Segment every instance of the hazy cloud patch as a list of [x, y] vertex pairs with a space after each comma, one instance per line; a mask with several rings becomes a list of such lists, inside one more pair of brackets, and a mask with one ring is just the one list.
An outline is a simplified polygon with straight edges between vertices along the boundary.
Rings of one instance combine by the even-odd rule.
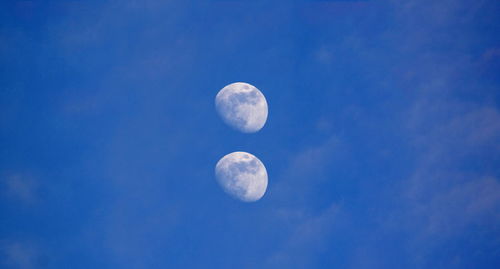
[[3, 183], [5, 192], [4, 191], [5, 196], [15, 200], [28, 204], [36, 203], [37, 199], [38, 182], [32, 177], [28, 175], [17, 173], [14, 174], [9, 174], [4, 176], [2, 182]]
[[37, 247], [30, 243], [13, 241], [11, 242], [1, 242], [0, 240], [1, 245], [2, 263], [5, 267], [2, 268], [23, 269], [31, 269], [40, 268], [43, 264], [42, 258], [39, 251]]

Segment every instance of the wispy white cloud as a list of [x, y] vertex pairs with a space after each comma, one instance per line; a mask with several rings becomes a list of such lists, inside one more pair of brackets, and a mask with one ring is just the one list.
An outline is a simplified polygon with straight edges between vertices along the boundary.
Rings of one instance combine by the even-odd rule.
[[[467, 263], [474, 259], [474, 253], [470, 253], [468, 258], [459, 252], [437, 261], [432, 256], [444, 248], [450, 248], [459, 241], [472, 243], [478, 229], [498, 244], [500, 232], [497, 227], [500, 220], [500, 186], [495, 161], [500, 151], [500, 113], [497, 107], [487, 99], [468, 99], [460, 96], [488, 96], [492, 88], [491, 83], [478, 81], [476, 70], [483, 54], [464, 53], [469, 41], [469, 32], [462, 32], [457, 39], [448, 39], [457, 34], [454, 30], [457, 25], [463, 25], [479, 18], [478, 10], [484, 7], [485, 0], [469, 3], [462, 1], [443, 1], [424, 4], [418, 1], [395, 2], [400, 9], [401, 28], [412, 33], [400, 42], [402, 50], [421, 57], [407, 58], [409, 64], [395, 74], [407, 80], [401, 84], [414, 96], [405, 112], [404, 133], [414, 154], [414, 168], [409, 177], [391, 187], [394, 195], [392, 209], [380, 213], [380, 226], [376, 228], [374, 234], [392, 233], [406, 236], [402, 247], [411, 266], [422, 267], [433, 267], [439, 264], [444, 267], [467, 267]], [[365, 241], [365, 248], [360, 247], [359, 257], [363, 257], [364, 263], [353, 261], [353, 267], [370, 267], [386, 264], [376, 256], [376, 245], [384, 239], [374, 236]], [[430, 43], [452, 48], [446, 53], [429, 47]], [[456, 46], [448, 46], [444, 40], [453, 40]], [[421, 17], [430, 18], [422, 23]]]
[[290, 236], [281, 248], [270, 256], [266, 262], [265, 268], [313, 268], [319, 266], [315, 255], [329, 243], [331, 239], [330, 234], [333, 229], [336, 218], [341, 210], [341, 205], [334, 203], [319, 214], [307, 217], [301, 216], [302, 220], [292, 231]]
[[[500, 142], [500, 113], [493, 106], [471, 106], [466, 103], [458, 103], [426, 100], [426, 106], [431, 108], [418, 111], [419, 118], [432, 119], [440, 123], [431, 125], [418, 123], [411, 129], [416, 131], [413, 142], [417, 153], [417, 165], [413, 173], [401, 188], [401, 207], [396, 210], [401, 218], [399, 223], [414, 235], [409, 244], [409, 248], [420, 258], [414, 261], [424, 267], [433, 250], [456, 240], [471, 240], [465, 233], [474, 227], [480, 227], [489, 233], [492, 238], [499, 235], [500, 231], [494, 228], [500, 221], [500, 187], [499, 179], [495, 177], [494, 162], [491, 156], [498, 154]], [[446, 87], [453, 87], [449, 83]], [[474, 169], [478, 165], [481, 169]], [[436, 110], [431, 107], [440, 107]]]
[[0, 244], [2, 258], [2, 262], [0, 264], [3, 264], [3, 268], [24, 269], [31, 269], [40, 268], [40, 253], [38, 249], [32, 244], [24, 242], [1, 242], [0, 240], [1, 246]]
[[4, 187], [4, 195], [10, 198], [23, 203], [27, 204], [31, 204], [37, 201], [38, 197], [37, 198], [38, 183], [33, 177], [25, 174], [18, 173], [14, 173], [5, 175], [2, 179]]
[[[277, 249], [268, 256], [261, 267], [266, 268], [310, 268], [316, 266], [317, 251], [329, 244], [330, 236], [338, 215], [342, 209], [341, 203], [333, 202], [326, 208], [319, 210], [310, 205], [315, 193], [327, 180], [333, 180], [327, 171], [332, 165], [332, 161], [339, 155], [342, 143], [334, 134], [319, 143], [305, 147], [292, 154], [287, 165], [288, 169], [283, 170], [283, 174], [279, 175], [278, 182], [271, 187], [270, 199], [279, 203], [265, 211], [266, 217], [273, 220], [287, 230], [287, 236]], [[332, 201], [336, 201], [336, 197], [332, 197]]]
[[[444, 248], [451, 249], [458, 241], [472, 243], [478, 230], [490, 237], [492, 244], [498, 246], [500, 197], [497, 162], [500, 150], [500, 112], [491, 97], [497, 85], [489, 81], [481, 81], [479, 71], [481, 65], [497, 57], [495, 47], [486, 47], [482, 52], [470, 49], [471, 45], [478, 36], [465, 26], [488, 17], [483, 15], [488, 1], [392, 1], [389, 7], [396, 11], [393, 26], [380, 34], [379, 44], [384, 44], [403, 60], [394, 61], [387, 55], [387, 51], [368, 46], [370, 40], [356, 32], [346, 39], [356, 40], [354, 48], [364, 57], [370, 59], [382, 54], [389, 58], [378, 61], [391, 61], [390, 79], [378, 77], [375, 84], [384, 79], [384, 87], [393, 91], [402, 91], [409, 97], [408, 105], [395, 113], [400, 114], [389, 124], [402, 126], [395, 131], [408, 143], [400, 147], [407, 147], [412, 156], [407, 173], [398, 181], [387, 183], [387, 189], [379, 190], [378, 202], [391, 204], [386, 208], [375, 210], [372, 216], [377, 224], [370, 228], [369, 235], [361, 239], [348, 263], [351, 268], [389, 268], [404, 260], [405, 265], [412, 267], [466, 267], [474, 258], [471, 251], [468, 258], [457, 252], [438, 261], [432, 256]], [[333, 152], [329, 150], [315, 149], [301, 153], [297, 159], [299, 169], [291, 173], [301, 175], [300, 171], [315, 171], [314, 165], [324, 166], [320, 162], [308, 165], [308, 161], [327, 152]], [[380, 256], [379, 246], [389, 244], [387, 240], [395, 240], [401, 255], [408, 255], [397, 261], [392, 257]], [[298, 222], [314, 218], [306, 211], [288, 211], [280, 211]], [[361, 113], [356, 122], [366, 122], [371, 117]], [[317, 59], [335, 57], [319, 50]], [[335, 44], [325, 44], [333, 52], [343, 45]], [[385, 235], [393, 237], [386, 240]]]

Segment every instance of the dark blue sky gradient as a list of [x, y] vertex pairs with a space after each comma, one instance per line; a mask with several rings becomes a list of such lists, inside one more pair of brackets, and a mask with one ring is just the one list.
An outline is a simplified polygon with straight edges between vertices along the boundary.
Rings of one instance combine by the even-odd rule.
[[[491, 0], [336, 1], [137, 1], [12, 1], [0, 4], [0, 268], [499, 268], [500, 264], [500, 23], [500, 2]], [[233, 151], [246, 151], [257, 156], [267, 167], [270, 180], [266, 195], [257, 203], [242, 203], [226, 195], [214, 180], [214, 166], [221, 157]], [[227, 84], [239, 81], [251, 83], [263, 92], [269, 104], [269, 118], [264, 128], [256, 134], [241, 134], [226, 126], [215, 112], [214, 97]]]

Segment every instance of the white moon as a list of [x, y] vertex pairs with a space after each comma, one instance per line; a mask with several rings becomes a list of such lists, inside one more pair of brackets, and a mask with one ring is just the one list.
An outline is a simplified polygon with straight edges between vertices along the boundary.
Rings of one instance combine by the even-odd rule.
[[244, 152], [233, 152], [223, 157], [217, 164], [215, 170], [216, 177], [218, 182], [225, 192], [237, 199], [246, 202], [253, 202], [258, 200], [263, 196], [266, 191], [268, 183], [268, 177], [266, 169], [262, 162], [258, 158], [251, 154]]
[[236, 82], [226, 86], [217, 94], [215, 102], [217, 111], [224, 121], [225, 123], [238, 130], [245, 133], [253, 133], [258, 131], [265, 125], [268, 114], [268, 107], [265, 96], [255, 87], [249, 84], [241, 82]]

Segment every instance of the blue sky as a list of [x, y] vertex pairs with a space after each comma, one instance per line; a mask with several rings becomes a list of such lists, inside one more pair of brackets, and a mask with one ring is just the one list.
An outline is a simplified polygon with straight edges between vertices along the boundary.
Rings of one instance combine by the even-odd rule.
[[[500, 264], [500, 83], [500, 2], [491, 0], [334, 1], [138, 1], [4, 1], [0, 6], [0, 258], [1, 268], [498, 268]], [[226, 126], [215, 112], [214, 97], [227, 84], [239, 81], [251, 83], [263, 92], [270, 107], [267, 125], [258, 134], [242, 134]], [[256, 203], [242, 203], [225, 194], [214, 179], [214, 167], [219, 159], [232, 151], [246, 151], [258, 156], [266, 166], [270, 182], [265, 196]]]

